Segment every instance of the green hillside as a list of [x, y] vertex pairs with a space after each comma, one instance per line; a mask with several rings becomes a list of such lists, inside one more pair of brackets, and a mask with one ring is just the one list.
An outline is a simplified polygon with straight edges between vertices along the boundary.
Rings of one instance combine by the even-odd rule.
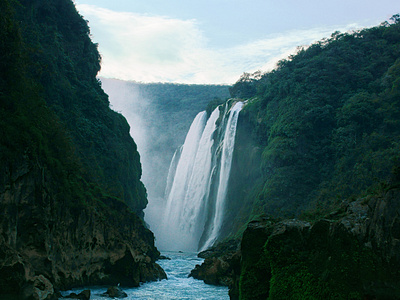
[[[333, 209], [344, 200], [377, 189], [389, 179], [394, 169], [400, 162], [400, 96], [399, 92], [400, 58], [400, 20], [397, 14], [391, 20], [376, 27], [350, 33], [334, 32], [330, 38], [318, 42], [279, 62], [277, 69], [265, 74], [245, 74], [231, 89], [232, 97], [248, 96], [248, 103], [241, 113], [242, 127], [252, 134], [252, 150], [257, 151], [260, 167], [253, 168], [254, 173], [260, 173], [260, 178], [246, 183], [245, 192], [230, 195], [233, 205], [245, 197], [241, 216], [271, 215], [288, 217], [301, 215], [303, 211], [312, 209], [319, 216]], [[241, 165], [252, 164], [248, 156], [236, 157]], [[238, 139], [246, 138], [239, 129]], [[235, 181], [235, 173], [230, 180]]]

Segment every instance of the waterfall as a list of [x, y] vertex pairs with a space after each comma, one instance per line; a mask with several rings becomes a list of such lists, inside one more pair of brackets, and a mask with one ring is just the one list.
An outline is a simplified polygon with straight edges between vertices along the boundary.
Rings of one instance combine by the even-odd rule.
[[222, 225], [224, 208], [225, 201], [227, 192], [230, 173], [234, 148], [237, 123], [239, 113], [243, 106], [243, 102], [239, 102], [231, 109], [225, 130], [223, 141], [221, 161], [220, 172], [217, 196], [215, 204], [215, 211], [211, 227], [211, 232], [208, 238], [202, 247], [202, 250], [206, 249], [214, 243], [218, 236], [220, 229]]
[[175, 152], [173, 156], [170, 164], [169, 169], [165, 191], [164, 197], [167, 198], [170, 193], [175, 175], [177, 167], [182, 151], [183, 146], [180, 146]]
[[[239, 102], [227, 113], [227, 103], [223, 114], [218, 106], [206, 121], [206, 112], [199, 113], [194, 120], [187, 134], [184, 144], [175, 154], [171, 162], [166, 191], [166, 205], [163, 218], [163, 233], [158, 243], [159, 247], [170, 250], [196, 251], [201, 248], [211, 246], [218, 236], [223, 220], [224, 203], [226, 196], [231, 165], [238, 115], [244, 103]], [[218, 120], [222, 120], [217, 126]]]

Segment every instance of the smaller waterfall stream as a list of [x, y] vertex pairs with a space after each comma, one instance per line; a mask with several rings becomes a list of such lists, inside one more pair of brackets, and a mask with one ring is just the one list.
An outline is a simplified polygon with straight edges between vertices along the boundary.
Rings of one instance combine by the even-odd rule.
[[194, 251], [211, 246], [217, 238], [223, 221], [224, 205], [227, 191], [233, 153], [237, 122], [239, 113], [243, 106], [243, 102], [238, 102], [227, 112], [227, 103], [224, 109], [217, 107], [206, 121], [206, 112], [199, 113], [194, 120], [186, 137], [184, 145], [176, 152], [170, 166], [166, 192], [167, 201], [163, 218], [163, 233], [158, 239], [158, 245], [161, 249], [190, 251]]
[[228, 186], [234, 148], [237, 123], [239, 113], [243, 106], [243, 102], [238, 102], [231, 110], [229, 116], [226, 126], [223, 140], [221, 162], [220, 172], [217, 196], [215, 203], [215, 211], [211, 227], [211, 232], [208, 237], [201, 250], [205, 250], [213, 244], [217, 238], [222, 224], [223, 218], [224, 207]]

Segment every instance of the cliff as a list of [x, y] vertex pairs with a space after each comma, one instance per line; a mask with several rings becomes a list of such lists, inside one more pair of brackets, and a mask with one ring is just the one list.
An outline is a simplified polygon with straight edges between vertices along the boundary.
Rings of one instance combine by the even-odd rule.
[[399, 275], [399, 241], [398, 237], [400, 208], [399, 203], [400, 189], [396, 187], [383, 192], [382, 194], [348, 203], [343, 206], [343, 211], [312, 223], [296, 220], [287, 220], [275, 223], [268, 220], [251, 222], [244, 234], [242, 242], [242, 255], [240, 279], [236, 295], [243, 299], [294, 299], [300, 295], [309, 299], [400, 299]]
[[219, 241], [228, 238], [240, 238], [247, 223], [261, 215], [285, 218], [299, 217], [306, 211], [314, 210], [321, 216], [335, 209], [346, 199], [357, 197], [380, 182], [388, 181], [393, 166], [399, 163], [400, 139], [399, 122], [400, 18], [397, 14], [387, 22], [375, 27], [347, 33], [336, 32], [329, 37], [304, 48], [299, 48], [298, 52], [279, 62], [275, 70], [267, 73], [244, 74], [230, 89], [232, 97], [240, 98], [246, 103], [240, 113], [226, 203], [226, 214], [222, 226]]
[[24, 47], [25, 54], [29, 60], [28, 72], [35, 82], [40, 87], [38, 92], [40, 96], [63, 123], [73, 141], [76, 153], [84, 168], [85, 178], [102, 186], [109, 193], [125, 201], [131, 209], [140, 215], [147, 204], [146, 191], [144, 186], [140, 180], [142, 173], [140, 159], [136, 145], [129, 133], [129, 126], [125, 118], [120, 114], [110, 109], [108, 97], [101, 88], [101, 82], [95, 77], [100, 69], [101, 58], [97, 49], [97, 45], [91, 41], [88, 23], [80, 16], [71, 0], [42, 1], [21, 0], [19, 5], [14, 5], [16, 18], [20, 23], [19, 29]]
[[285, 218], [298, 217], [306, 210], [318, 210], [321, 216], [332, 210], [345, 199], [358, 196], [378, 183], [388, 181], [394, 165], [398, 164], [400, 129], [399, 119], [400, 21], [399, 14], [378, 26], [350, 33], [335, 32], [331, 36], [302, 49], [279, 63], [276, 69], [267, 73], [244, 74], [230, 90], [233, 97], [241, 97], [247, 101], [240, 115], [230, 182], [231, 188], [226, 201], [230, 216], [226, 221], [225, 233], [234, 233], [253, 218], [263, 214]]
[[154, 262], [160, 254], [154, 245], [154, 236], [145, 226], [140, 216], [147, 202], [144, 186], [140, 181], [141, 171], [139, 156], [135, 144], [129, 134], [129, 126], [124, 118], [110, 109], [107, 98], [95, 76], [100, 67], [98, 49], [90, 42], [88, 26], [76, 11], [72, 2], [68, 0], [46, 1], [11, 1], [5, 0], [0, 2], [1, 17], [0, 22], [0, 226], [0, 293], [2, 298], [7, 294], [24, 299], [52, 299], [56, 290], [85, 285], [110, 284], [119, 283], [126, 286], [138, 286], [140, 282], [165, 278], [165, 272]]
[[[82, 199], [69, 199], [68, 195], [59, 192], [58, 182], [46, 168], [26, 158], [16, 165], [1, 169], [0, 208], [2, 212], [0, 222], [0, 254], [1, 262], [0, 289], [2, 293], [15, 293], [25, 296], [38, 294], [35, 288], [48, 292], [54, 289], [68, 289], [72, 287], [87, 285], [109, 285], [138, 286], [140, 282], [152, 281], [165, 278], [165, 273], [155, 262], [159, 254], [154, 245], [154, 235], [145, 228], [141, 219], [129, 211], [127, 206], [119, 200], [98, 195], [96, 199], [88, 195]], [[40, 280], [47, 282], [47, 287], [40, 287]]]

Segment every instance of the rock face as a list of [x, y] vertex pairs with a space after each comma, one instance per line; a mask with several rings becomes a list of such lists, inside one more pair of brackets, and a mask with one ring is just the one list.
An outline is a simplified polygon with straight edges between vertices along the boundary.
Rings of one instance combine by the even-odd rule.
[[201, 252], [198, 256], [205, 259], [202, 265], [196, 265], [195, 269], [192, 270], [189, 276], [203, 281], [208, 284], [232, 287], [234, 284], [233, 282], [234, 268], [240, 261], [240, 255], [238, 251], [239, 242], [232, 240], [227, 242], [221, 243], [211, 249]]
[[154, 262], [160, 254], [154, 246], [154, 237], [139, 217], [147, 202], [146, 191], [141, 180], [141, 165], [136, 145], [129, 134], [129, 126], [124, 117], [110, 109], [108, 99], [96, 77], [100, 67], [100, 57], [96, 45], [91, 42], [87, 22], [80, 16], [71, 0], [44, 1], [36, 0], [4, 1], [0, 2], [1, 17], [0, 22], [0, 138], [0, 299], [6, 294], [25, 299], [57, 299], [57, 290], [86, 285], [113, 285], [138, 286], [140, 282], [165, 278], [165, 272]]
[[232, 299], [293, 299], [301, 295], [317, 299], [396, 299], [400, 298], [399, 273], [400, 261], [399, 237], [400, 189], [392, 188], [381, 195], [362, 199], [344, 205], [341, 210], [330, 215], [330, 218], [317, 221], [313, 224], [297, 220], [287, 220], [279, 222], [264, 220], [250, 223], [243, 236], [242, 245], [241, 272], [234, 274], [239, 284], [231, 291]]
[[227, 286], [232, 289], [239, 284], [234, 281], [237, 280], [236, 275], [240, 273], [240, 261], [241, 257], [239, 248], [240, 242], [236, 240], [232, 240], [220, 243], [208, 250], [201, 252], [198, 256], [205, 259], [201, 265], [196, 265], [194, 269], [191, 272], [189, 276], [203, 281], [208, 284]]
[[155, 262], [160, 253], [154, 246], [154, 236], [144, 225], [141, 219], [131, 212], [123, 202], [113, 199], [102, 202], [88, 199], [87, 203], [71, 203], [63, 200], [63, 195], [57, 193], [56, 181], [47, 174], [45, 168], [41, 168], [30, 161], [25, 161], [18, 166], [0, 170], [0, 210], [2, 214], [0, 220], [0, 292], [5, 293], [13, 293], [17, 292], [36, 295], [36, 299], [45, 299], [54, 293], [54, 289], [66, 289], [79, 285], [119, 284], [126, 286], [137, 286], [142, 282], [166, 278], [164, 271]]
[[211, 284], [228, 285], [230, 289], [229, 294], [231, 299], [296, 299], [304, 297], [308, 299], [400, 299], [400, 293], [400, 187], [392, 184], [392, 188], [384, 190], [379, 195], [367, 197], [343, 204], [339, 210], [322, 219], [312, 222], [297, 220], [285, 220], [281, 221], [265, 218], [250, 222], [242, 237], [240, 250], [236, 252], [232, 249], [219, 251], [214, 249], [201, 254], [206, 258], [203, 264], [192, 271], [191, 276]]

